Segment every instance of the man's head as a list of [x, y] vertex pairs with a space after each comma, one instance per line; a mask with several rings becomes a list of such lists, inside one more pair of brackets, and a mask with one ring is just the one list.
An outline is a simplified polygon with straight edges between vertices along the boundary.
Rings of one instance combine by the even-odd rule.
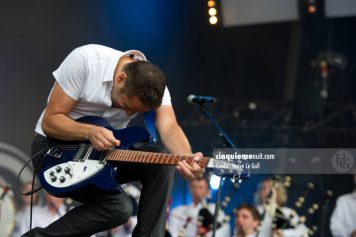
[[59, 198], [51, 195], [49, 193], [45, 193], [46, 202], [49, 208], [52, 208], [57, 209], [64, 203], [64, 199], [63, 198]]
[[286, 190], [282, 183], [280, 181], [276, 181], [269, 178], [267, 178], [261, 182], [258, 189], [257, 198], [257, 203], [260, 204], [265, 204], [269, 197], [270, 197], [272, 188], [275, 188], [276, 194], [276, 201], [278, 205], [283, 206], [287, 201], [287, 195]]
[[196, 179], [191, 181], [190, 184], [190, 191], [192, 195], [192, 199], [194, 203], [198, 203], [207, 198], [210, 193], [209, 190], [209, 186], [208, 181], [204, 178], [199, 178], [201, 179]]
[[256, 230], [259, 225], [260, 221], [260, 216], [257, 210], [253, 205], [247, 204], [242, 204], [236, 209], [235, 216], [235, 224], [238, 230], [238, 231], [242, 231], [243, 233], [247, 235], [252, 233]]
[[[32, 181], [29, 181], [21, 184], [21, 188], [22, 192], [26, 193], [32, 191]], [[24, 207], [30, 206], [31, 202], [31, 195], [21, 195], [21, 199]], [[33, 195], [33, 203], [36, 204], [38, 199], [38, 195], [39, 194], [35, 193]]]
[[[120, 60], [118, 70], [114, 76], [114, 83], [112, 93], [113, 106], [126, 110], [128, 115], [138, 112], [143, 112], [152, 109], [157, 108], [161, 105], [166, 83], [165, 76], [159, 68], [151, 63], [146, 61], [134, 61], [127, 59], [120, 62]], [[130, 100], [132, 104], [131, 104], [126, 100]]]

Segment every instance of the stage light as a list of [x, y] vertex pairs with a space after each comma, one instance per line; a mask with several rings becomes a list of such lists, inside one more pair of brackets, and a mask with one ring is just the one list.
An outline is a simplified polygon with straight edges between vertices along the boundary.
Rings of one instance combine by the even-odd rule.
[[212, 190], [217, 190], [219, 187], [221, 178], [219, 177], [220, 176], [212, 175], [210, 179], [210, 186]]
[[316, 8], [315, 6], [309, 6], [308, 9], [308, 13], [311, 14], [315, 13], [317, 9]]
[[218, 18], [215, 16], [211, 16], [209, 19], [210, 24], [214, 25], [218, 22]]
[[207, 4], [209, 8], [210, 7], [214, 7], [216, 4], [216, 2], [212, 0], [209, 0]]
[[215, 16], [217, 14], [217, 10], [214, 8], [210, 8], [208, 12], [210, 16]]
[[306, 10], [308, 14], [313, 14], [317, 13], [318, 9], [317, 0], [306, 0]]
[[212, 25], [213, 25], [217, 24], [219, 20], [218, 17], [218, 5], [216, 1], [217, 0], [207, 0], [207, 7], [209, 19], [209, 23]]

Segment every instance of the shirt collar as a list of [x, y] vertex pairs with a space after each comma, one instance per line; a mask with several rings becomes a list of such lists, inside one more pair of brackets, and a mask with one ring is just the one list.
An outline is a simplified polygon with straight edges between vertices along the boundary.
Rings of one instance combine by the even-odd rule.
[[131, 56], [135, 61], [144, 60], [142, 61], [147, 61], [147, 60], [144, 54], [141, 52], [137, 50], [129, 50], [124, 52], [118, 51], [116, 51], [111, 58], [111, 59], [108, 65], [103, 78], [103, 82], [111, 82], [113, 81], [113, 77], [115, 70], [117, 64], [119, 60], [122, 56]]

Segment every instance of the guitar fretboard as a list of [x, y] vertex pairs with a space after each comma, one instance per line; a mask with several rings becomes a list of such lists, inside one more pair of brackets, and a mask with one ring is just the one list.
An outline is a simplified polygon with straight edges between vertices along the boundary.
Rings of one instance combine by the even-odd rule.
[[[186, 161], [189, 165], [192, 161], [194, 156], [188, 155], [179, 155], [160, 153], [148, 152], [116, 149], [116, 150], [110, 150], [105, 160], [112, 161], [116, 161], [136, 163], [158, 164], [175, 166], [181, 161]], [[204, 168], [207, 166], [209, 158], [203, 157], [198, 163], [200, 167]]]

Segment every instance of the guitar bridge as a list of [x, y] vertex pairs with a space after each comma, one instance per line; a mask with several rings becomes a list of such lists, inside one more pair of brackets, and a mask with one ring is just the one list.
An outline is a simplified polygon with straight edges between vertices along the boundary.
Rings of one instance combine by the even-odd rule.
[[73, 160], [75, 161], [82, 162], [86, 160], [89, 156], [91, 152], [93, 149], [93, 148], [90, 144], [86, 144], [82, 143], [84, 144], [80, 144], [80, 146], [76, 155], [75, 155]]
[[99, 163], [103, 165], [106, 165], [107, 163], [107, 162], [106, 158], [110, 151], [114, 149], [112, 148], [111, 147], [108, 151], [102, 152], [99, 159], [98, 160]]

